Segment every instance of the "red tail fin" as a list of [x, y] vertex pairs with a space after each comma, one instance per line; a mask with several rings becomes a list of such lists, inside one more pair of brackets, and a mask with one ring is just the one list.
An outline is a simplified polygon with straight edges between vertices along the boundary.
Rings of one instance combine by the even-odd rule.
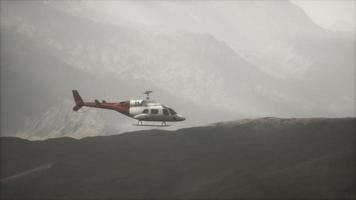
[[84, 103], [82, 99], [77, 90], [72, 90], [73, 96], [74, 99], [76, 104], [73, 108], [74, 111], [76, 111], [80, 109], [83, 105]]

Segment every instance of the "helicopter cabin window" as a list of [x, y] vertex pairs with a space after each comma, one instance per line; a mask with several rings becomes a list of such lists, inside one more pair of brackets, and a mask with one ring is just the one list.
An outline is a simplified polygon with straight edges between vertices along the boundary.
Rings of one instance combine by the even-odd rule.
[[158, 114], [158, 109], [151, 109], [151, 114]]
[[146, 113], [147, 114], [148, 113], [148, 109], [144, 109], [142, 113]]
[[169, 115], [169, 113], [167, 109], [163, 109], [163, 114], [165, 115]]
[[126, 101], [122, 101], [124, 102], [120, 102], [119, 104], [123, 105], [127, 105], [129, 103]]
[[173, 109], [169, 108], [168, 108], [171, 114], [173, 115], [177, 114]]

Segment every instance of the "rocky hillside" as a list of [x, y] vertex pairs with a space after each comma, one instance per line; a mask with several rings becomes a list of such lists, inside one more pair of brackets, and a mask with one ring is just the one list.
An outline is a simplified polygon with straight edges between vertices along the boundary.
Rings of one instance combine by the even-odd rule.
[[356, 197], [355, 184], [355, 134], [356, 120], [352, 118], [329, 119], [325, 118], [301, 119], [262, 118], [214, 124], [210, 126], [183, 129], [174, 131], [153, 130], [134, 132], [114, 136], [92, 137], [78, 140], [67, 138], [52, 139], [44, 141], [31, 141], [10, 137], [1, 137], [1, 199], [154, 199], [279, 199], [289, 199], [293, 198], [304, 199], [352, 199]]

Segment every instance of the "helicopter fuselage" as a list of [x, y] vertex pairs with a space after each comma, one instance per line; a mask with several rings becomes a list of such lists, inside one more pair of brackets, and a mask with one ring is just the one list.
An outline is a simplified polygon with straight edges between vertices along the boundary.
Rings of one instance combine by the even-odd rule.
[[139, 122], [146, 121], [159, 121], [163, 123], [168, 122], [185, 121], [185, 117], [176, 113], [173, 109], [162, 104], [154, 101], [146, 100], [132, 100], [124, 101], [117, 103], [109, 103], [105, 101], [99, 102], [97, 99], [93, 102], [84, 102], [77, 91], [73, 89], [72, 93], [76, 104], [73, 108], [74, 112], [78, 110], [83, 106], [114, 110], [134, 119], [138, 120]]
[[130, 100], [129, 115], [131, 117], [140, 121], [159, 121], [166, 122], [183, 121], [186, 119], [185, 118], [177, 113], [171, 108], [161, 104], [153, 101], [143, 100]]

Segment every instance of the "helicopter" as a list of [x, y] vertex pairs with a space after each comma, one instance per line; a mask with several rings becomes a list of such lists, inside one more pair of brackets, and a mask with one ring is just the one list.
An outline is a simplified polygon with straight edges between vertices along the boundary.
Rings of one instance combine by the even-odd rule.
[[146, 99], [136, 100], [128, 100], [115, 103], [113, 102], [108, 102], [104, 100], [100, 101], [96, 99], [94, 102], [84, 102], [77, 90], [72, 90], [73, 97], [75, 102], [75, 106], [73, 107], [73, 111], [77, 111], [84, 106], [105, 109], [113, 110], [118, 112], [126, 116], [137, 120], [137, 125], [143, 125], [142, 121], [149, 121], [162, 122], [161, 126], [167, 126], [166, 122], [175, 122], [184, 121], [186, 118], [176, 112], [171, 108], [160, 103], [150, 100], [150, 95], [153, 91], [148, 90], [143, 93], [147, 95]]

